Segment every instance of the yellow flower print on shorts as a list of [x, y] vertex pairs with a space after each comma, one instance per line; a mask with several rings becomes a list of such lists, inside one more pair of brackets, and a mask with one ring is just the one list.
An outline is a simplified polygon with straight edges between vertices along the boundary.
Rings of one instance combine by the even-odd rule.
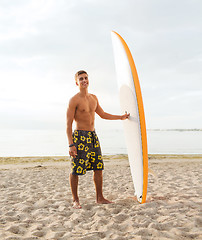
[[89, 148], [87, 145], [85, 148], [85, 152], [86, 152], [90, 149]]
[[99, 145], [99, 141], [96, 141], [95, 146], [95, 148], [97, 148], [101, 145]]
[[78, 146], [78, 150], [83, 150], [85, 146], [84, 144], [80, 143]]
[[76, 165], [73, 161], [71, 170], [73, 171], [76, 166]]
[[80, 164], [84, 164], [85, 163], [84, 159], [80, 159], [79, 162]]
[[71, 167], [72, 174], [79, 175], [83, 175], [87, 172], [85, 171], [94, 170], [103, 170], [104, 166], [102, 158], [101, 148], [100, 147], [99, 140], [95, 132], [96, 131], [91, 131], [75, 130], [72, 136], [73, 137], [73, 141], [77, 150], [77, 154], [75, 158], [71, 157], [72, 165], [72, 169]]
[[103, 163], [99, 162], [97, 165], [97, 168], [100, 169], [103, 167]]
[[89, 159], [91, 155], [90, 153], [87, 153], [86, 156], [87, 159]]
[[83, 136], [80, 137], [81, 141], [85, 141], [86, 138]]
[[90, 132], [88, 132], [88, 136], [91, 138], [92, 137], [92, 133]]
[[95, 162], [95, 158], [91, 157], [91, 162]]
[[83, 169], [80, 165], [77, 169], [77, 173], [80, 174], [82, 173]]
[[87, 169], [90, 169], [91, 167], [91, 163], [89, 162], [88, 161]]

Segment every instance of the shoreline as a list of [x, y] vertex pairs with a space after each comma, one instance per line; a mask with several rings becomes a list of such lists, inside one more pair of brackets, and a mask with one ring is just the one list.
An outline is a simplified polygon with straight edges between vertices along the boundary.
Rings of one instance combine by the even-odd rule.
[[[33, 162], [50, 162], [48, 161], [55, 162], [66, 162], [70, 161], [70, 157], [68, 156], [26, 156], [20, 157], [22, 156], [15, 156], [17, 157], [11, 156], [13, 157], [0, 157], [0, 165], [5, 164], [27, 163]], [[148, 160], [159, 159], [202, 159], [202, 154], [148, 154]], [[106, 160], [112, 160], [115, 158], [123, 159], [127, 159], [128, 158], [127, 154], [115, 154], [111, 155], [103, 155], [103, 159]]]
[[[27, 156], [25, 157], [0, 157], [0, 170], [18, 169], [27, 168], [53, 167], [69, 167], [70, 165], [70, 161], [71, 161], [69, 156]], [[202, 163], [202, 154], [188, 154], [190, 155], [184, 154], [177, 155], [175, 154], [149, 154], [148, 157], [148, 165], [152, 164], [161, 163], [192, 163], [190, 162], [197, 163]], [[122, 163], [129, 165], [128, 156], [125, 154], [117, 154], [115, 155], [103, 155], [103, 157], [104, 163], [113, 164], [114, 164], [115, 161], [118, 166], [118, 162], [121, 166]]]

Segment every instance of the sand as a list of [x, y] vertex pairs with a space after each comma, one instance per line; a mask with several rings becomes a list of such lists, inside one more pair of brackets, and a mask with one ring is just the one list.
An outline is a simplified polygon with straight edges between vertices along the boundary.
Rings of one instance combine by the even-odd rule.
[[34, 158], [0, 158], [0, 239], [15, 240], [49, 239], [60, 240], [83, 239], [87, 240], [110, 239], [122, 240], [127, 239], [202, 239], [202, 218], [200, 214], [202, 200], [200, 196], [202, 156], [150, 156], [149, 163], [149, 167], [156, 175], [149, 174], [148, 192], [147, 203], [141, 205], [133, 199], [134, 191], [128, 161], [126, 156], [118, 156], [105, 157], [104, 184], [104, 194], [106, 198], [115, 202], [114, 204], [104, 205], [100, 205], [96, 204], [94, 186], [92, 179], [92, 172], [88, 172], [85, 176], [80, 177], [79, 186], [79, 193], [82, 209], [72, 209], [72, 198], [68, 178], [70, 167], [70, 163], [67, 158], [60, 157]]

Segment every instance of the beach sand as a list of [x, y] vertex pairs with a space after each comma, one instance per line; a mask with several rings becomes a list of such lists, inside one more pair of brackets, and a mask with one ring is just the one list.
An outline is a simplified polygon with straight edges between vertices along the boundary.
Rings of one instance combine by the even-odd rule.
[[115, 202], [114, 204], [100, 205], [96, 204], [94, 185], [92, 179], [93, 175], [90, 171], [84, 176], [80, 177], [79, 186], [79, 193], [82, 209], [72, 209], [72, 198], [69, 183], [70, 162], [67, 157], [52, 157], [0, 158], [0, 239], [13, 240], [23, 240], [46, 239], [63, 240], [80, 239], [87, 240], [110, 239], [122, 240], [127, 239], [202, 239], [202, 218], [200, 214], [202, 200], [200, 196], [202, 156], [172, 156], [154, 155], [149, 157], [149, 168], [152, 169], [154, 174], [149, 174], [147, 201], [145, 204], [140, 204], [133, 199], [134, 191], [127, 157], [123, 155], [105, 156], [104, 185], [104, 194], [106, 198]]

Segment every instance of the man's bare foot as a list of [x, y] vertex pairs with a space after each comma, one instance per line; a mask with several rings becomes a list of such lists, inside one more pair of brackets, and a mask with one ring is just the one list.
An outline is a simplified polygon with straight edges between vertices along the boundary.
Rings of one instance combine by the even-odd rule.
[[79, 202], [80, 201], [73, 201], [73, 208], [77, 209], [81, 209], [82, 208]]
[[104, 198], [102, 198], [97, 200], [97, 204], [108, 204], [115, 203]]

